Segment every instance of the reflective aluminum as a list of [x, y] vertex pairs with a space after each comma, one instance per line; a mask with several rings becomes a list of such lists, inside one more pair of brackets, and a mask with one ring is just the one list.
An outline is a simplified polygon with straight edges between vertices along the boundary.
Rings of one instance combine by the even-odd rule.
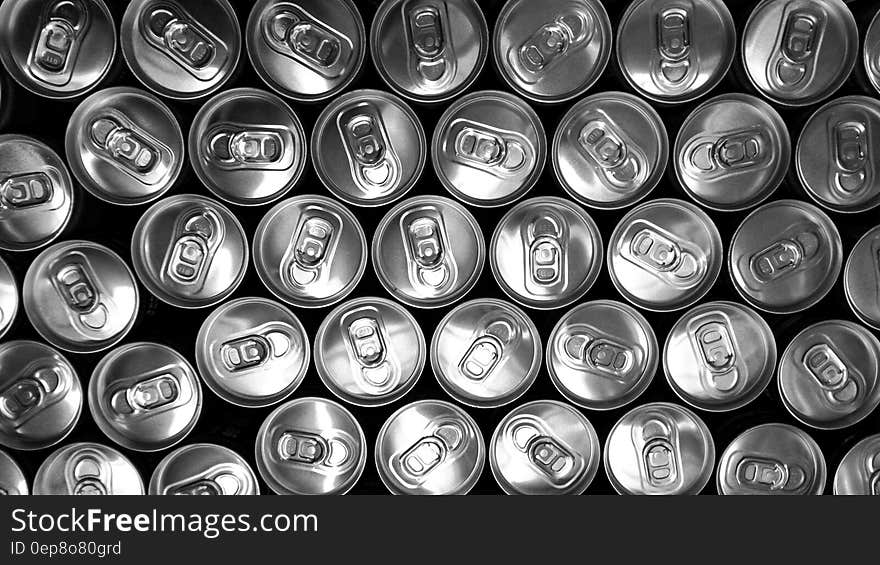
[[862, 322], [876, 329], [880, 329], [880, 226], [876, 226], [863, 235], [853, 247], [847, 260], [843, 276], [843, 284], [846, 296], [851, 309]]
[[200, 443], [181, 447], [168, 454], [157, 466], [149, 483], [148, 492], [152, 495], [259, 495], [259, 485], [255, 474], [246, 461], [232, 450], [219, 445]]
[[880, 93], [880, 11], [879, 9], [868, 26], [865, 36], [862, 53], [864, 68], [871, 85]]
[[33, 486], [33, 494], [38, 495], [144, 495], [144, 485], [137, 470], [129, 460], [117, 450], [100, 444], [83, 442], [70, 444], [59, 449], [50, 455], [37, 470]]
[[26, 478], [14, 459], [4, 451], [0, 450], [0, 495], [28, 495], [29, 491]]
[[19, 306], [19, 290], [14, 275], [5, 261], [0, 256], [0, 338], [2, 338], [10, 328], [15, 320]]
[[851, 448], [840, 462], [834, 478], [833, 491], [835, 495], [880, 495], [880, 434], [875, 434], [860, 441]]

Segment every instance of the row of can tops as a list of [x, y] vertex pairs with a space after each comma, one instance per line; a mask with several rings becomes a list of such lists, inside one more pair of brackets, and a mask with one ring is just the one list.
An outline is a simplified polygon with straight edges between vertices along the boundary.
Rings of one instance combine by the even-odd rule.
[[[703, 421], [689, 409], [668, 402], [640, 405], [623, 416], [610, 431], [603, 450], [594, 427], [579, 410], [558, 401], [538, 400], [515, 407], [499, 422], [487, 445], [475, 421], [463, 409], [443, 401], [423, 400], [403, 406], [387, 420], [377, 435], [374, 454], [378, 476], [393, 494], [434, 495], [466, 494], [482, 476], [487, 458], [498, 485], [508, 494], [582, 494], [594, 480], [602, 457], [609, 482], [621, 494], [668, 495], [698, 494], [704, 489], [716, 468], [714, 439]], [[325, 399], [310, 397], [291, 401], [274, 410], [261, 425], [254, 444], [257, 472], [276, 494], [344, 495], [357, 483], [365, 467], [368, 449], [364, 432], [354, 416], [343, 406]], [[825, 458], [817, 443], [805, 432], [788, 424], [772, 423], [749, 428], [731, 442], [717, 461], [716, 481], [718, 494], [817, 495], [824, 492], [827, 472]], [[146, 492], [139, 472], [120, 451], [97, 443], [74, 443], [59, 448], [36, 470], [32, 493], [42, 495], [141, 495]], [[147, 487], [150, 495], [256, 495], [260, 490], [256, 474], [243, 457], [226, 447], [205, 443], [183, 446], [169, 453], [156, 467]], [[839, 495], [877, 495], [880, 472], [880, 434], [869, 436], [853, 446], [839, 462], [832, 491]], [[0, 488], [4, 494], [28, 494], [27, 480], [13, 459], [0, 450]]]
[[[367, 39], [363, 20], [353, 0], [259, 0], [253, 5], [243, 32], [229, 0], [133, 0], [126, 8], [119, 27], [121, 51], [132, 73], [147, 87], [164, 96], [180, 99], [197, 99], [219, 90], [238, 67], [243, 41], [253, 69], [273, 90], [299, 101], [319, 101], [337, 95], [355, 79], [366, 55]], [[548, 104], [569, 100], [587, 91], [603, 73], [612, 53], [612, 27], [600, 0], [508, 0], [494, 23], [491, 48], [497, 72], [512, 89], [531, 100]], [[616, 50], [619, 69], [631, 87], [647, 98], [666, 103], [688, 102], [709, 92], [726, 74], [737, 50], [736, 29], [723, 0], [633, 0], [617, 28]], [[828, 97], [846, 81], [859, 57], [859, 32], [853, 15], [842, 0], [765, 0], [756, 5], [742, 32], [740, 51], [747, 76], [754, 87], [769, 99], [784, 105], [808, 105]], [[369, 39], [373, 61], [380, 76], [393, 90], [415, 101], [428, 103], [449, 100], [467, 89], [479, 75], [491, 50], [487, 22], [476, 0], [384, 0], [373, 19]], [[28, 90], [52, 98], [75, 97], [93, 88], [107, 75], [116, 54], [117, 30], [104, 0], [6, 0], [0, 8], [0, 56], [9, 73]], [[876, 17], [866, 32], [862, 56], [869, 80], [880, 90], [880, 21]]]

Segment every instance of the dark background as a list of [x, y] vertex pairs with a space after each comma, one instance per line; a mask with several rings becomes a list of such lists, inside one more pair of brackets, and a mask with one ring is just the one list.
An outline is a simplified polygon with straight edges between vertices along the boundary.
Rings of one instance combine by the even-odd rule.
[[[736, 435], [760, 423], [783, 422], [803, 427], [820, 444], [828, 465], [827, 493], [831, 493], [834, 473], [841, 458], [857, 441], [880, 431], [880, 409], [855, 426], [836, 431], [811, 430], [798, 423], [783, 407], [775, 379], [758, 399], [740, 410], [724, 413], [695, 412], [710, 426], [718, 456]], [[45, 142], [63, 157], [65, 129], [71, 112], [85, 96], [61, 102], [32, 95], [4, 75], [0, 133], [22, 133]], [[103, 243], [121, 255], [130, 264], [130, 241], [134, 225], [149, 205], [124, 207], [107, 204], [78, 187], [73, 218], [59, 240], [85, 239]], [[197, 427], [180, 445], [201, 442], [217, 443], [235, 449], [254, 467], [254, 439], [261, 423], [274, 407], [249, 409], [228, 405], [203, 385], [204, 406]], [[123, 342], [154, 341], [173, 347], [194, 364], [194, 341], [200, 325], [213, 309], [182, 310], [160, 302], [140, 285], [141, 306], [137, 322]], [[372, 451], [381, 425], [397, 409], [418, 399], [450, 399], [437, 383], [428, 364], [416, 387], [402, 399], [383, 407], [363, 408], [347, 405], [365, 430], [368, 448], [366, 469], [351, 493], [387, 493], [377, 474]], [[836, 317], [857, 321], [847, 304], [841, 279], [819, 304], [794, 315], [762, 314], [774, 331], [780, 356], [794, 335], [811, 323]], [[672, 144], [683, 120], [698, 105], [714, 95], [731, 92], [744, 92], [760, 96], [749, 84], [738, 52], [730, 72], [714, 90], [696, 101], [671, 107], [651, 102], [662, 116]], [[650, 387], [633, 404], [611, 411], [582, 410], [596, 428], [602, 445], [615, 422], [635, 405], [658, 400], [683, 404], [668, 387], [661, 364]], [[134, 462], [147, 485], [157, 463], [174, 448], [154, 453], [140, 453], [118, 447], [99, 431], [85, 405], [78, 425], [64, 442], [93, 441], [115, 446]], [[466, 408], [479, 424], [487, 443], [500, 419], [516, 405], [539, 399], [565, 400], [553, 386], [543, 366], [533, 387], [514, 404], [494, 409]], [[846, 215], [826, 211], [839, 227], [846, 257], [859, 237], [880, 221], [878, 211]], [[788, 126], [793, 148], [804, 123], [821, 104], [795, 109], [773, 104]], [[603, 91], [631, 91], [622, 77], [613, 52], [603, 76], [585, 95]], [[877, 95], [866, 79], [860, 51], [854, 72], [834, 97], [854, 94]], [[241, 59], [235, 76], [224, 87], [268, 88], [251, 69], [243, 42]], [[750, 211], [722, 213], [706, 210], [720, 230], [726, 254], [732, 233]], [[143, 88], [129, 71], [117, 47], [115, 63], [107, 78], [93, 92], [117, 84]], [[541, 117], [549, 142], [561, 117], [577, 100], [555, 105], [532, 105]], [[56, 447], [29, 452], [7, 450], [23, 469], [31, 485], [38, 466]], [[368, 52], [358, 78], [346, 90], [372, 88], [390, 91], [377, 74]], [[676, 180], [670, 154], [665, 177], [648, 198], [672, 197], [688, 199]], [[875, 0], [856, 0], [848, 3], [857, 21], [861, 39], [880, 4]], [[187, 160], [178, 181], [168, 194], [195, 193], [211, 196], [198, 180]], [[549, 160], [538, 182], [525, 198], [543, 195], [567, 196], [554, 177]], [[271, 204], [257, 207], [229, 206], [242, 222], [249, 239]], [[671, 326], [684, 311], [665, 313], [642, 312], [653, 326], [661, 349]], [[87, 355], [65, 354], [79, 374], [85, 392], [93, 368], [107, 351]], [[449, 195], [434, 175], [429, 159], [421, 178], [407, 197], [423, 194]], [[185, 137], [195, 114], [204, 101], [184, 102], [162, 98], [178, 117]], [[322, 384], [312, 364], [304, 381], [291, 398], [316, 395], [337, 400]], [[725, 299], [740, 302], [725, 265], [716, 283], [703, 301]], [[490, 53], [483, 71], [469, 92], [484, 89], [510, 90], [495, 71]], [[488, 261], [477, 286], [464, 298], [505, 297], [494, 281]], [[429, 142], [437, 120], [450, 102], [432, 106], [410, 103], [422, 121]], [[369, 242], [378, 222], [390, 206], [375, 208], [348, 207], [358, 216]], [[453, 306], [432, 310], [408, 308], [419, 321], [429, 342], [437, 323]], [[606, 243], [616, 224], [628, 210], [604, 211], [589, 209]], [[287, 196], [312, 193], [328, 195], [309, 162], [299, 183]], [[623, 300], [614, 288], [604, 266], [598, 280], [583, 300], [610, 299]], [[544, 312], [526, 308], [545, 340], [567, 308]], [[496, 224], [511, 206], [492, 209], [469, 208], [483, 227], [487, 243]], [[810, 201], [798, 183], [792, 160], [786, 180], [770, 199], [795, 198]], [[233, 297], [256, 296], [272, 298], [251, 267]], [[293, 308], [311, 338], [332, 307], [317, 309]], [[324, 104], [303, 104], [287, 99], [309, 135]], [[740, 40], [742, 29], [757, 0], [727, 0]], [[376, 280], [371, 264], [350, 298], [357, 296], [389, 296]], [[37, 251], [16, 253], [2, 252], [20, 284]], [[21, 309], [6, 339], [30, 339], [41, 341]], [[486, 464], [474, 493], [502, 493]], [[504, 0], [478, 0], [487, 18], [490, 35]], [[604, 0], [614, 32], [629, 0]], [[356, 0], [368, 33], [379, 0]], [[587, 492], [593, 494], [614, 493], [602, 467]], [[232, 0], [243, 31], [252, 1]], [[128, 1], [107, 0], [117, 27]], [[703, 493], [716, 493], [714, 476]], [[261, 479], [261, 491], [271, 492]]]

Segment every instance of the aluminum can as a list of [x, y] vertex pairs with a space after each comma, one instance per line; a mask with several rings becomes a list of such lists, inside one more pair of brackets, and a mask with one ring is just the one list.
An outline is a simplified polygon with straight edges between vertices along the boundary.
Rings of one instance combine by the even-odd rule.
[[711, 478], [715, 459], [715, 449], [712, 437], [704, 422], [695, 414], [686, 408], [670, 403], [657, 402], [642, 405], [633, 409], [621, 418], [610, 431], [605, 447], [604, 456], [605, 468], [612, 485], [619, 494], [654, 495], [688, 495], [699, 494]]
[[424, 131], [418, 117], [404, 101], [391, 94], [375, 90], [356, 90], [340, 96], [326, 106], [316, 121], [311, 141], [311, 152], [318, 177], [333, 195], [349, 204], [361, 206], [378, 206], [387, 204], [400, 198], [413, 187], [423, 171], [427, 153], [427, 144]]
[[840, 462], [834, 478], [833, 491], [835, 495], [880, 495], [880, 434], [875, 434], [860, 441], [850, 449]]
[[367, 447], [364, 434], [359, 424], [349, 411], [339, 404], [326, 399], [307, 397], [290, 401], [276, 408], [262, 424], [256, 438], [256, 462], [259, 473], [273, 491], [280, 494], [316, 495], [345, 494], [357, 483], [365, 467]]
[[735, 93], [717, 96], [703, 103], [690, 114], [682, 125], [675, 141], [674, 158], [676, 176], [687, 195], [702, 206], [719, 211], [736, 211], [755, 206], [769, 197], [777, 188], [785, 177], [791, 156], [791, 144], [787, 128], [780, 115], [768, 104], [753, 96]]
[[402, 201], [387, 213], [377, 227], [372, 242], [373, 265], [379, 282], [396, 299], [410, 306], [421, 308], [434, 308], [448, 305], [460, 299], [472, 289], [481, 274], [485, 262], [486, 248], [482, 232], [473, 215], [457, 202], [437, 196], [419, 196]]
[[547, 143], [544, 129], [536, 113], [522, 100], [508, 93], [497, 91], [479, 91], [463, 96], [451, 104], [440, 118], [433, 134], [431, 150], [435, 173], [445, 188], [455, 197], [470, 205], [482, 207], [500, 206], [517, 200], [533, 187], [543, 170], [547, 152]]
[[813, 205], [798, 200], [779, 200], [761, 206], [746, 217], [735, 232], [731, 241], [728, 259], [728, 267], [736, 290], [751, 306], [773, 313], [792, 313], [801, 311], [817, 303], [831, 290], [840, 272], [842, 264], [842, 246], [840, 236], [834, 223], [827, 215]]
[[45, 144], [32, 138], [16, 134], [0, 135], [0, 163], [4, 163], [0, 175], [0, 249], [11, 251], [26, 251], [44, 246], [59, 236], [69, 222], [73, 210], [74, 198], [73, 185], [66, 166], [60, 157]]
[[11, 327], [16, 317], [19, 306], [19, 290], [14, 275], [5, 261], [0, 256], [0, 338], [2, 338]]
[[559, 320], [548, 339], [546, 356], [547, 368], [554, 385], [564, 397], [581, 407], [594, 410], [604, 410], [618, 408], [635, 400], [652, 382], [659, 360], [659, 350], [655, 334], [647, 320], [631, 306], [611, 300], [596, 300], [575, 306]]
[[149, 482], [148, 491], [149, 495], [259, 495], [259, 486], [256, 476], [246, 461], [232, 450], [215, 444], [200, 443], [181, 447], [168, 454], [157, 466]]
[[742, 33], [742, 58], [747, 75], [752, 84], [764, 97], [783, 105], [800, 106], [813, 104], [827, 98], [844, 83], [853, 69], [859, 50], [859, 35], [855, 20], [844, 0], [763, 0], [752, 12]]
[[363, 297], [351, 300], [337, 307], [326, 317], [319, 328], [314, 341], [314, 358], [318, 375], [329, 390], [340, 399], [351, 404], [368, 407], [384, 405], [400, 399], [414, 387], [422, 373], [427, 355], [427, 348], [422, 330], [412, 315], [402, 306], [385, 298]]
[[594, 221], [584, 209], [567, 199], [547, 196], [530, 199], [517, 204], [503, 217], [496, 227], [489, 248], [491, 270], [498, 285], [511, 299], [525, 306], [538, 309], [552, 309], [567, 306], [583, 297], [593, 285], [600, 272], [604, 255], [601, 235]]
[[479, 479], [485, 465], [486, 447], [482, 434], [474, 420], [461, 408], [447, 402], [435, 400], [420, 400], [404, 406], [395, 412], [385, 423], [378, 434], [374, 454], [379, 477], [392, 494], [431, 495], [462, 495], [470, 491]]
[[104, 350], [116, 344], [128, 334], [136, 320], [139, 308], [139, 294], [134, 275], [119, 255], [102, 245], [82, 240], [59, 242], [44, 250], [31, 264], [26, 274], [23, 286], [23, 305], [28, 318], [33, 326], [42, 337], [60, 349], [75, 353], [88, 353]]
[[867, 329], [852, 322], [841, 320], [827, 320], [807, 327], [794, 337], [781, 357], [778, 372], [779, 392], [784, 405], [793, 416], [806, 425], [819, 429], [837, 429], [853, 425], [868, 416], [880, 403], [880, 341]]
[[353, 291], [363, 275], [367, 260], [366, 238], [356, 217], [343, 205], [330, 198], [314, 195], [302, 195], [284, 200], [273, 207], [261, 220], [256, 230], [253, 243], [255, 268], [264, 285], [278, 298], [295, 306], [309, 308], [323, 307], [336, 303]]
[[245, 32], [248, 56], [255, 71], [266, 84], [281, 95], [303, 102], [313, 102], [336, 96], [353, 81], [362, 65], [366, 49], [365, 28], [358, 9], [351, 0], [257, 0], [249, 15]]
[[489, 448], [489, 459], [492, 472], [499, 485], [508, 494], [560, 495], [565, 494], [574, 495], [583, 493], [590, 485], [598, 469], [601, 456], [601, 448], [597, 434], [589, 420], [575, 408], [560, 402], [546, 400], [527, 403], [515, 408], [504, 417], [495, 429]]
[[191, 100], [206, 96], [217, 90], [229, 80], [239, 61], [242, 41], [239, 23], [234, 10], [227, 0], [132, 0], [125, 10], [120, 26], [121, 51], [131, 71], [139, 81], [149, 89], [163, 96], [176, 99]]
[[131, 247], [132, 262], [138, 279], [154, 296], [171, 305], [182, 308], [199, 308], [211, 306], [224, 300], [237, 288], [244, 276], [249, 260], [248, 244], [243, 228], [234, 214], [220, 203], [208, 198], [191, 194], [180, 194], [163, 199], [150, 207], [139, 220], [134, 230]]
[[676, 199], [657, 199], [640, 205], [629, 212], [617, 225], [608, 244], [607, 257], [608, 270], [613, 284], [625, 299], [639, 307], [655, 311], [672, 311], [692, 305], [705, 295], [716, 281], [723, 261], [722, 243], [718, 230], [707, 214], [692, 204]]
[[730, 411], [746, 405], [762, 394], [772, 379], [776, 368], [777, 350], [774, 335], [766, 321], [750, 308], [733, 302], [718, 301], [698, 305], [683, 315], [670, 330], [663, 353], [664, 372], [671, 388], [683, 401], [697, 408], [714, 412]]
[[880, 152], [876, 146], [880, 143], [880, 100], [865, 96], [847, 96], [830, 101], [816, 111], [809, 119], [802, 130], [798, 141], [795, 160], [798, 177], [809, 196], [821, 206], [839, 212], [862, 212], [873, 208], [880, 204]]
[[0, 439], [0, 444], [16, 450], [32, 450], [46, 448], [61, 442], [76, 426], [82, 410], [83, 395], [79, 379], [72, 365], [59, 352], [48, 346], [34, 341], [14, 340], [0, 344]]
[[495, 23], [493, 39], [493, 55], [497, 71], [513, 90], [530, 100], [546, 103], [563, 102], [579, 96], [591, 87], [604, 71], [612, 50], [612, 29], [607, 13], [599, 0], [508, 0], [502, 8]]
[[83, 442], [70, 444], [60, 448], [49, 456], [38, 469], [34, 479], [33, 494], [38, 495], [141, 495], [145, 494], [142, 480], [136, 468], [123, 454], [112, 448], [96, 443]]
[[26, 478], [20, 468], [12, 457], [0, 449], [0, 495], [28, 495], [29, 491]]
[[173, 186], [181, 170], [184, 159], [184, 147], [181, 129], [172, 111], [156, 97], [142, 90], [128, 87], [113, 87], [94, 93], [81, 103], [72, 114], [66, 130], [65, 143], [66, 156], [72, 172], [77, 181], [93, 195], [111, 204], [138, 205], [157, 199]]
[[218, 307], [205, 319], [196, 338], [195, 357], [198, 369], [206, 385], [222, 399], [235, 405], [253, 408], [269, 406], [290, 396], [299, 386], [304, 378], [309, 365], [310, 352], [308, 338], [300, 321], [288, 308], [274, 301], [256, 297], [245, 297], [226, 302]]
[[156, 343], [139, 342], [122, 345], [108, 353], [95, 367], [89, 383], [89, 407], [93, 418], [98, 426], [111, 440], [128, 449], [149, 452], [161, 450], [176, 444], [189, 434], [197, 422], [202, 408], [202, 392], [198, 375], [186, 359], [171, 348]]
[[215, 196], [229, 203], [241, 205], [262, 205], [278, 199], [291, 190], [300, 178], [305, 167], [308, 149], [305, 134], [299, 119], [290, 107], [278, 96], [252, 88], [238, 88], [225, 91], [213, 97], [199, 111], [193, 121], [188, 138], [188, 150], [191, 164], [199, 179]]
[[92, 89], [104, 79], [113, 64], [116, 50], [116, 31], [112, 16], [104, 0], [8, 0], [0, 8], [0, 59], [12, 78], [29, 91], [48, 98], [63, 99], [79, 96]]
[[717, 473], [718, 494], [730, 495], [822, 495], [826, 479], [826, 466], [824, 457], [818, 445], [808, 434], [797, 428], [786, 424], [770, 423], [748, 429], [731, 442], [719, 459]]
[[844, 291], [851, 309], [862, 322], [876, 329], [880, 329], [880, 226], [876, 226], [863, 235], [853, 247], [851, 251], [844, 270], [843, 279]]
[[729, 69], [736, 51], [736, 32], [731, 14], [723, 0], [633, 0], [624, 14], [617, 29], [616, 54], [619, 67], [628, 84], [641, 95], [656, 102], [674, 104], [691, 101], [704, 95], [718, 85]]
[[480, 408], [493, 408], [509, 404], [524, 394], [534, 382], [542, 363], [542, 343], [537, 329], [526, 313], [512, 304], [500, 300], [483, 298], [463, 303], [452, 310], [439, 322], [432, 339], [430, 353], [431, 366], [439, 384], [454, 399], [468, 406]]
[[635, 96], [621, 92], [607, 92], [591, 95], [581, 100], [568, 111], [560, 122], [553, 139], [551, 154], [554, 172], [561, 185], [571, 197], [590, 207], [605, 209], [614, 209], [628, 206], [642, 199], [650, 193], [662, 178], [668, 158], [669, 144], [665, 127], [657, 112], [648, 104]]
[[877, 13], [872, 19], [866, 31], [862, 54], [865, 71], [871, 85], [880, 93], [880, 9]]
[[453, 98], [468, 88], [480, 74], [488, 54], [489, 47], [488, 28], [480, 6], [475, 0], [385, 0], [379, 7], [372, 24], [370, 35], [371, 53], [376, 69], [384, 81], [399, 94], [416, 102], [435, 103]]

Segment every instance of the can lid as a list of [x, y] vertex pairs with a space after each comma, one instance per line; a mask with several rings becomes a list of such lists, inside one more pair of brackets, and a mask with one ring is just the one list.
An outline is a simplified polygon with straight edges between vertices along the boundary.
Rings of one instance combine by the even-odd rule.
[[834, 495], [875, 495], [880, 494], [880, 434], [876, 434], [861, 440], [850, 449], [840, 462], [835, 475], [833, 489]]
[[97, 443], [82, 442], [70, 444], [60, 448], [49, 456], [38, 469], [34, 479], [33, 494], [38, 495], [144, 495], [144, 487], [141, 477], [131, 461], [116, 449]]
[[871, 21], [866, 32], [862, 55], [863, 57], [865, 70], [868, 78], [875, 89], [880, 93], [880, 10], [878, 10]]
[[19, 290], [14, 276], [4, 259], [0, 256], [0, 338], [2, 338], [12, 325], [17, 315], [19, 304]]
[[181, 447], [168, 454], [158, 465], [152, 475], [147, 491], [152, 495], [259, 495], [259, 485], [255, 474], [246, 461], [231, 449], [213, 444], [201, 443]]
[[853, 247], [846, 264], [843, 277], [844, 290], [851, 309], [862, 322], [876, 329], [880, 329], [880, 226], [876, 226], [863, 235]]
[[21, 469], [10, 455], [0, 449], [0, 494], [5, 495], [28, 495], [29, 491], [27, 481]]

